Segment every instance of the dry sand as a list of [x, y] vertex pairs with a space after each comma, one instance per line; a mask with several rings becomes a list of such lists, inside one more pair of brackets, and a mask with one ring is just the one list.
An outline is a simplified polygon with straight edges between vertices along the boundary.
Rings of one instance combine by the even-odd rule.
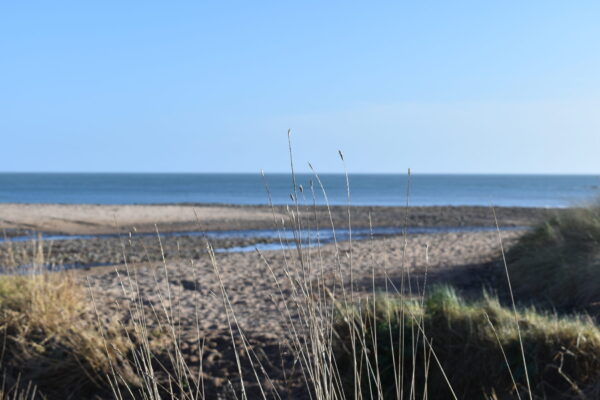
[[[221, 278], [237, 322], [266, 367], [271, 382], [285, 398], [307, 398], [301, 376], [294, 376], [296, 361], [287, 346], [285, 338], [290, 336], [287, 308], [297, 323], [288, 271], [298, 271], [298, 255], [294, 249], [259, 253], [234, 253], [216, 254], [216, 269], [207, 254], [194, 261], [169, 261], [164, 265], [160, 263], [114, 267], [102, 267], [78, 273], [89, 282], [99, 308], [107, 321], [117, 315], [125, 322], [130, 318], [126, 308], [136, 300], [130, 285], [137, 289], [150, 316], [156, 310], [173, 307], [174, 323], [181, 331], [182, 351], [193, 367], [199, 365], [199, 336], [205, 341], [203, 357], [205, 387], [225, 397], [229, 386], [226, 379], [231, 379], [234, 385], [238, 376], [236, 356], [232, 349], [229, 328], [233, 313], [227, 315], [218, 278]], [[437, 284], [451, 284], [467, 295], [481, 295], [484, 284], [494, 287], [505, 283], [497, 278], [500, 266], [495, 263], [499, 255], [498, 233], [493, 232], [410, 235], [406, 238], [396, 237], [357, 242], [352, 245], [352, 267], [356, 296], [385, 291], [386, 282], [391, 293], [410, 272], [412, 293], [421, 293], [427, 275], [427, 288]], [[348, 279], [350, 268], [350, 248], [347, 241], [337, 247], [331, 243], [320, 248], [305, 249], [305, 260], [310, 258], [313, 280], [322, 272], [331, 282], [340, 271], [337, 254], [341, 255], [341, 272]], [[258, 386], [250, 376], [245, 389], [260, 399]], [[523, 232], [501, 232], [503, 240], [507, 246]], [[136, 276], [131, 283], [127, 276]], [[247, 374], [250, 367], [245, 365]]]
[[[162, 231], [224, 229], [240, 229], [246, 226], [271, 226], [273, 219], [271, 211], [265, 208], [260, 209], [236, 207], [173, 205], [92, 205], [88, 204], [76, 205], [52, 204], [0, 204], [0, 229], [27, 230], [73, 234], [104, 234], [131, 230], [133, 226], [140, 232], [153, 232], [156, 224]], [[278, 219], [284, 216], [278, 215]]]
[[[372, 275], [376, 276], [376, 290], [381, 291], [385, 287], [384, 273], [395, 284], [399, 283], [402, 273], [410, 272], [414, 281], [414, 289], [421, 286], [427, 268], [429, 284], [454, 283], [462, 290], [479, 289], [486, 280], [484, 274], [478, 274], [476, 269], [490, 267], [489, 263], [497, 259], [499, 252], [498, 234], [494, 232], [456, 233], [409, 235], [405, 246], [403, 237], [397, 237], [356, 242], [352, 246], [352, 268], [355, 281], [355, 290], [370, 293], [372, 289]], [[275, 276], [282, 283], [288, 282], [285, 265], [299, 265], [296, 250], [275, 251], [240, 253], [226, 253], [216, 254], [218, 270], [241, 325], [248, 331], [279, 333], [285, 328], [282, 324], [280, 309], [283, 305], [278, 297]], [[160, 295], [166, 298], [168, 281], [173, 302], [181, 312], [182, 324], [195, 326], [194, 319], [197, 306], [201, 317], [200, 326], [205, 331], [227, 327], [219, 283], [214, 266], [207, 254], [199, 259], [192, 261], [166, 261], [166, 275], [163, 263], [135, 264], [129, 266], [129, 273], [135, 272], [141, 293], [149, 305], [160, 308]], [[105, 305], [114, 312], [118, 312], [118, 307], [132, 300], [123, 294], [121, 284], [128, 272], [124, 266], [119, 267], [101, 267], [79, 272], [91, 280], [98, 293], [98, 299], [106, 299]], [[316, 248], [305, 248], [305, 255], [311, 258], [313, 272], [332, 277], [339, 272], [335, 246], [331, 244]], [[347, 241], [338, 245], [342, 261], [342, 270], [345, 276], [349, 276], [350, 266], [350, 248]], [[501, 232], [506, 246], [523, 233], [517, 232]], [[275, 277], [270, 272], [267, 263], [272, 267]]]
[[[228, 230], [245, 229], [267, 229], [289, 218], [285, 207], [279, 206], [272, 209], [266, 206], [188, 205], [97, 205], [35, 204], [0, 204], [0, 228], [16, 234], [25, 231], [36, 231], [71, 234], [103, 234], [130, 231], [135, 227], [138, 232], [153, 232], [156, 224], [161, 232], [176, 231]], [[352, 207], [352, 227], [368, 227], [371, 223], [375, 226], [400, 227], [405, 225], [422, 227], [459, 226], [494, 226], [494, 219], [491, 207], [456, 207], [437, 206], [433, 207], [411, 207], [407, 210], [403, 207]], [[562, 210], [558, 209], [499, 207], [496, 211], [501, 226], [520, 226], [529, 225]], [[321, 226], [329, 226], [330, 222], [327, 208], [323, 206], [313, 207], [302, 205], [299, 209], [301, 215], [318, 220]], [[347, 207], [331, 207], [332, 217], [337, 227], [347, 226]]]

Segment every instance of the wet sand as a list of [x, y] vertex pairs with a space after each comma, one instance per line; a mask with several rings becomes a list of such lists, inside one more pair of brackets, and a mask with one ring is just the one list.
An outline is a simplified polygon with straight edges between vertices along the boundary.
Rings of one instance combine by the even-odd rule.
[[[4, 230], [5, 240], [0, 239], [0, 265], [7, 266], [29, 265], [34, 261], [48, 265], [73, 267], [111, 264], [162, 261], [163, 255], [168, 259], [199, 259], [206, 251], [206, 241], [201, 235], [208, 231], [229, 231], [232, 236], [209, 239], [214, 248], [225, 250], [243, 247], [251, 251], [254, 245], [278, 243], [277, 232], [284, 230], [289, 234], [298, 223], [295, 216], [300, 215], [300, 227], [331, 231], [332, 222], [338, 232], [348, 228], [348, 209], [344, 207], [331, 207], [331, 213], [325, 206], [295, 208], [255, 206], [177, 205], [114, 205], [0, 204], [0, 229]], [[438, 229], [495, 227], [493, 209], [481, 207], [353, 207], [350, 214], [352, 228], [367, 230], [374, 229], [377, 236], [399, 234], [404, 226], [412, 228], [433, 228]], [[505, 228], [528, 226], [561, 210], [557, 209], [497, 208], [498, 226]], [[23, 237], [36, 238], [42, 233], [46, 235], [63, 235], [33, 245]], [[377, 233], [380, 228], [390, 229], [385, 233]], [[253, 234], [250, 230], [264, 230]], [[162, 235], [158, 241], [157, 231]]]

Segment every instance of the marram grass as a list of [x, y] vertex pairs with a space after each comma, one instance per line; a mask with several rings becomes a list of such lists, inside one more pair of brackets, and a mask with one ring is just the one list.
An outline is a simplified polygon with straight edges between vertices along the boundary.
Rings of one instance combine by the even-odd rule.
[[[334, 346], [347, 394], [351, 394], [356, 374], [350, 370], [352, 353], [349, 349], [349, 329], [354, 329], [362, 338], [355, 353], [360, 355], [359, 373], [362, 399], [384, 399], [410, 398], [450, 399], [455, 396], [460, 399], [489, 398], [528, 398], [521, 347], [512, 309], [501, 306], [497, 300], [487, 295], [480, 301], [468, 303], [459, 298], [452, 288], [436, 288], [425, 300], [406, 301], [383, 296], [340, 314], [336, 327], [337, 339]], [[590, 319], [582, 317], [560, 317], [527, 308], [517, 313], [534, 398], [579, 398], [586, 392], [592, 399], [600, 374], [600, 331]]]
[[86, 292], [70, 275], [61, 273], [23, 276], [0, 276], [0, 319], [1, 367], [4, 380], [2, 385], [8, 390], [21, 382], [25, 385], [34, 385], [38, 398], [84, 398], [88, 395], [111, 392], [109, 377], [115, 371], [132, 385], [136, 380], [124, 356], [131, 346], [116, 326], [107, 326], [100, 331]]
[[581, 309], [593, 310], [596, 303], [600, 302], [600, 204], [591, 207], [571, 209], [544, 222], [522, 237], [518, 243], [511, 248], [507, 255], [510, 278], [517, 298], [523, 300], [532, 299], [539, 303], [545, 303], [562, 310]]

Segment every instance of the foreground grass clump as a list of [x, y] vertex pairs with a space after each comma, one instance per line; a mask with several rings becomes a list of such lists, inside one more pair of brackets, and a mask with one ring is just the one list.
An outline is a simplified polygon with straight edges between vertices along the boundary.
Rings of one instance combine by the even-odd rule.
[[134, 381], [127, 360], [123, 358], [129, 347], [128, 341], [118, 334], [118, 329], [107, 328], [104, 332], [100, 332], [92, 309], [84, 291], [69, 274], [44, 274], [29, 276], [0, 276], [0, 340], [3, 344], [0, 363], [0, 367], [5, 379], [4, 387], [9, 388], [18, 384], [34, 386], [42, 398], [85, 398], [92, 394], [111, 393], [108, 377], [116, 373], [128, 380]]
[[[512, 310], [502, 307], [497, 300], [487, 296], [479, 302], [467, 303], [460, 299], [452, 289], [437, 289], [422, 302], [380, 298], [348, 313], [337, 324], [338, 337], [334, 344], [334, 350], [347, 397], [353, 398], [357, 392], [365, 399], [379, 399], [417, 398], [444, 399], [461, 398], [529, 398], [519, 335]], [[533, 398], [557, 398], [581, 397], [584, 393], [595, 399], [596, 384], [600, 381], [600, 331], [589, 319], [541, 314], [531, 309], [517, 313]], [[350, 329], [354, 329], [356, 346], [352, 352]]]
[[587, 208], [571, 209], [545, 222], [523, 236], [516, 245], [511, 248], [507, 255], [510, 277], [517, 299], [534, 298], [537, 302], [544, 301], [560, 309], [589, 308], [600, 301], [600, 205]]

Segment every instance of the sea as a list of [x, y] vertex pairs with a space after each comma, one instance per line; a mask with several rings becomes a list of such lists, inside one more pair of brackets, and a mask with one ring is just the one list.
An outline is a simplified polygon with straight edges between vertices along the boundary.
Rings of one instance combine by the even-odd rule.
[[294, 204], [294, 197], [302, 204], [311, 204], [393, 206], [411, 205], [418, 206], [445, 205], [547, 207], [564, 207], [585, 205], [600, 199], [600, 175], [558, 175], [412, 174], [352, 174], [348, 175], [349, 187], [344, 174], [296, 174], [295, 179], [289, 174], [264, 174], [192, 173], [0, 173], [0, 203], [122, 204], [163, 204], [168, 203], [257, 205], [274, 204]]

